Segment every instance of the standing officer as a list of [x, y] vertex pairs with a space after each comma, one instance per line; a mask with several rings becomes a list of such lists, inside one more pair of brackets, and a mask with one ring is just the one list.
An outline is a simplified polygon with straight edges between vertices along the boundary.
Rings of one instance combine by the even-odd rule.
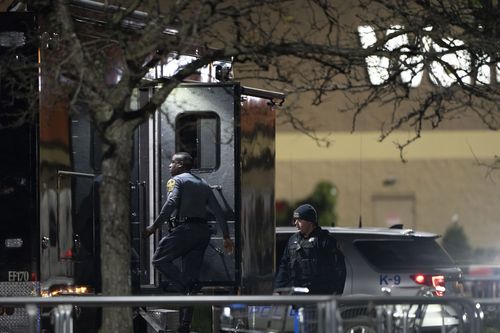
[[[225, 217], [208, 183], [190, 172], [193, 165], [193, 160], [190, 154], [184, 152], [180, 152], [173, 155], [169, 168], [172, 177], [167, 183], [167, 199], [154, 223], [143, 231], [143, 236], [148, 237], [165, 222], [173, 220], [173, 229], [164, 237], [160, 241], [152, 259], [153, 266], [168, 280], [175, 289], [184, 294], [196, 293], [198, 286], [197, 281], [204, 254], [210, 240], [210, 231], [207, 221], [207, 211], [213, 212], [222, 230], [225, 250], [231, 254], [234, 250], [234, 244], [230, 238]], [[180, 307], [180, 324], [178, 332], [189, 332], [193, 313], [193, 307]], [[181, 256], [182, 259], [182, 272], [177, 268], [173, 261]]]
[[346, 272], [344, 256], [339, 247], [336, 240], [330, 235], [328, 231], [321, 228], [317, 223], [317, 214], [315, 209], [309, 204], [300, 205], [293, 213], [294, 223], [298, 230], [298, 232], [291, 236], [288, 242], [281, 259], [279, 268], [275, 278], [274, 288], [293, 287], [304, 287], [308, 288], [310, 294], [342, 294], [344, 287]]
[[[344, 257], [338, 246], [336, 241], [327, 230], [323, 230], [317, 223], [317, 215], [315, 209], [310, 204], [305, 204], [298, 207], [293, 213], [294, 223], [299, 231], [290, 237], [283, 254], [274, 284], [275, 289], [287, 287], [307, 287], [310, 294], [342, 294], [345, 282], [346, 272]], [[300, 332], [312, 333], [317, 332], [316, 307], [310, 305], [297, 309], [302, 319]]]

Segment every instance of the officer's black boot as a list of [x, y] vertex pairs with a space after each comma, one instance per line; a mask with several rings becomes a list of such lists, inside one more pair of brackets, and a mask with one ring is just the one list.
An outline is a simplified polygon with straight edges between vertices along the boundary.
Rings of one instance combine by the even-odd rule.
[[190, 332], [190, 328], [193, 315], [193, 307], [192, 307], [186, 306], [188, 307], [180, 307], [179, 310], [179, 325], [178, 332], [181, 333], [188, 333]]

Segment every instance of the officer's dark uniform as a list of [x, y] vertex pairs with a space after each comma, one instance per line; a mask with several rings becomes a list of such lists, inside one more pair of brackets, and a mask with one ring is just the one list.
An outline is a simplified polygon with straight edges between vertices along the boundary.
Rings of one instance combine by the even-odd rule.
[[[300, 231], [291, 236], [284, 251], [274, 283], [274, 288], [295, 287], [307, 287], [310, 294], [342, 294], [345, 280], [345, 264], [344, 257], [338, 246], [336, 241], [328, 232], [317, 225], [317, 215], [313, 206], [305, 204], [298, 207], [294, 212], [295, 223]], [[300, 331], [308, 333], [317, 332], [317, 323], [316, 306], [307, 305], [296, 308], [299, 314]]]
[[310, 294], [342, 294], [344, 286], [346, 272], [345, 267], [344, 257], [342, 253], [338, 248], [336, 240], [331, 236], [327, 230], [323, 230], [318, 225], [311, 233], [307, 239], [299, 233], [297, 233], [291, 236], [284, 251], [275, 280], [275, 288], [292, 287], [307, 287]]
[[[228, 229], [225, 217], [210, 187], [206, 181], [188, 172], [184, 172], [171, 178], [167, 183], [168, 197], [153, 225], [157, 227], [174, 217], [174, 228], [164, 237], [160, 241], [152, 259], [153, 266], [161, 272], [178, 291], [184, 294], [192, 292], [198, 277], [204, 254], [210, 240], [210, 230], [206, 220], [208, 211], [212, 212], [221, 228], [224, 238], [229, 237]], [[188, 311], [181, 312], [181, 321], [190, 322], [193, 310], [189, 307]], [[177, 268], [173, 261], [182, 256], [182, 272]]]

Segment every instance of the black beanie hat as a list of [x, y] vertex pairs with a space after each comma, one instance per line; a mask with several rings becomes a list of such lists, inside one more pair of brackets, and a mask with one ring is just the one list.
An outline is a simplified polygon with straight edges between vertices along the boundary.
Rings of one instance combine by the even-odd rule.
[[304, 220], [317, 224], [317, 215], [316, 211], [312, 205], [308, 204], [303, 204], [296, 208], [293, 214], [293, 218], [296, 219], [300, 219]]

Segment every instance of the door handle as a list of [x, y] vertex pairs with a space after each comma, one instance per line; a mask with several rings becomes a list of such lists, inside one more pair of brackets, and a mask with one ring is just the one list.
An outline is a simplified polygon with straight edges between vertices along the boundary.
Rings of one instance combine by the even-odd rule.
[[41, 245], [42, 249], [47, 249], [49, 245], [49, 241], [50, 241], [49, 237], [43, 236], [41, 240]]
[[80, 251], [82, 245], [81, 243], [80, 236], [78, 234], [74, 234], [73, 237], [73, 246], [75, 253], [75, 255], [78, 255]]

